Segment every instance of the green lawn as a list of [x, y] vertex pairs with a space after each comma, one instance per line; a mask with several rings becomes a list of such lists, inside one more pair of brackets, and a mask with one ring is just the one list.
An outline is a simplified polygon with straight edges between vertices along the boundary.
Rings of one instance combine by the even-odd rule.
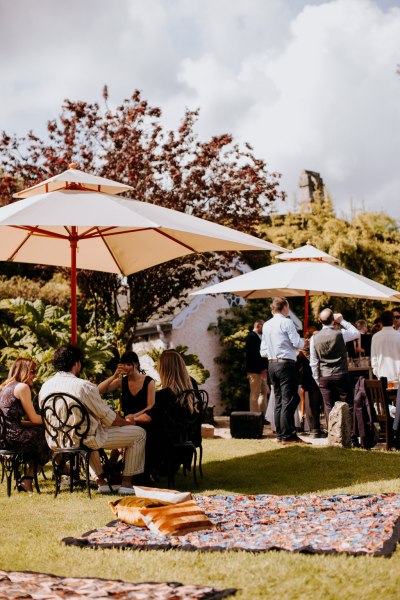
[[[390, 558], [306, 555], [277, 552], [255, 554], [243, 552], [205, 553], [172, 551], [142, 551], [98, 550], [67, 547], [60, 543], [62, 537], [77, 535], [105, 524], [114, 518], [107, 504], [110, 498], [94, 494], [91, 501], [82, 493], [62, 492], [57, 499], [53, 499], [53, 483], [40, 480], [43, 494], [30, 496], [14, 491], [10, 499], [6, 498], [5, 483], [0, 486], [1, 533], [0, 554], [0, 568], [11, 570], [32, 570], [67, 576], [92, 576], [118, 578], [133, 581], [173, 581], [239, 588], [236, 599], [275, 598], [293, 599], [297, 598], [352, 599], [398, 598], [400, 594], [400, 549]], [[267, 493], [278, 494], [400, 492], [400, 453], [369, 452], [312, 446], [282, 447], [267, 439], [257, 440], [214, 439], [204, 441], [204, 479], [198, 491], [205, 493]], [[177, 476], [178, 489], [191, 489], [192, 478]]]

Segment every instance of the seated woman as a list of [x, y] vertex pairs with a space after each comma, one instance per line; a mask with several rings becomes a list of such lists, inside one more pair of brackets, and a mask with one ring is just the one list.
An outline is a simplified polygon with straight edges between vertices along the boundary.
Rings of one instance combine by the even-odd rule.
[[[168, 415], [172, 415], [177, 418], [187, 415], [189, 416], [195, 412], [194, 398], [187, 397], [184, 405], [178, 402], [178, 397], [181, 392], [190, 389], [198, 389], [196, 381], [190, 377], [184, 361], [180, 353], [175, 350], [171, 349], [163, 352], [159, 357], [157, 366], [161, 381], [162, 389], [156, 392], [154, 408], [135, 418], [135, 423], [139, 425], [143, 423], [151, 423], [148, 433], [149, 442], [147, 446], [148, 455], [146, 459], [152, 465], [152, 469], [160, 472], [165, 469], [164, 460], [170, 437], [167, 428]], [[176, 457], [176, 471], [183, 462], [190, 469], [192, 454], [184, 456]], [[201, 424], [199, 420], [198, 429], [195, 433], [193, 441], [195, 445], [201, 437]]]
[[[112, 392], [119, 389], [121, 390], [121, 410], [122, 414], [131, 424], [138, 425], [146, 429], [147, 434], [146, 441], [146, 456], [145, 473], [149, 474], [150, 469], [148, 448], [151, 442], [150, 419], [146, 419], [147, 412], [154, 406], [155, 400], [155, 382], [150, 376], [146, 376], [140, 367], [139, 359], [136, 353], [131, 350], [123, 354], [114, 374], [110, 377], [99, 384], [98, 389], [101, 394]], [[121, 453], [119, 450], [113, 450], [110, 457], [112, 462], [116, 465], [123, 466], [118, 460]], [[140, 422], [136, 419], [143, 417]]]
[[101, 394], [112, 392], [118, 389], [122, 390], [121, 405], [121, 409], [124, 416], [129, 419], [132, 424], [136, 424], [136, 418], [144, 414], [154, 406], [155, 400], [155, 385], [154, 380], [150, 377], [145, 375], [141, 369], [139, 359], [136, 353], [132, 351], [128, 351], [122, 355], [121, 359], [114, 374], [110, 377], [98, 385], [98, 389]]
[[[5, 416], [6, 426], [6, 444], [8, 449], [27, 452], [37, 465], [37, 471], [50, 459], [51, 453], [46, 441], [41, 416], [36, 413], [32, 401], [31, 388], [36, 375], [36, 363], [30, 359], [20, 358], [14, 362], [9, 371], [8, 377], [0, 387], [0, 408]], [[31, 492], [34, 470], [33, 461], [29, 466], [27, 474], [21, 478], [17, 485], [18, 491]], [[29, 420], [22, 420], [25, 415]]]

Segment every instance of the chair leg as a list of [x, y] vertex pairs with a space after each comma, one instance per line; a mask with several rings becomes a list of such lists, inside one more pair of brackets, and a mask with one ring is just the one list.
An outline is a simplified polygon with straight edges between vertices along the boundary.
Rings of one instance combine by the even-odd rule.
[[90, 480], [89, 462], [90, 458], [90, 454], [89, 452], [85, 454], [85, 471], [86, 483], [87, 491], [89, 499], [91, 499]]
[[199, 448], [199, 472], [202, 479], [203, 477], [202, 462], [203, 450], [202, 445], [200, 445]]
[[197, 454], [196, 448], [194, 447], [193, 467], [193, 477], [196, 487], [198, 487], [198, 483], [196, 473]]
[[6, 482], [7, 496], [10, 497], [11, 495], [12, 483], [13, 475], [16, 483], [17, 481], [16, 475], [17, 465], [17, 457], [14, 455], [7, 455], [2, 457], [2, 482], [6, 477]]
[[7, 474], [6, 478], [7, 480], [7, 496], [10, 497], [11, 495], [12, 476], [11, 474]]
[[72, 455], [68, 455], [69, 459], [69, 467], [70, 489], [70, 493], [73, 493], [74, 489], [74, 475], [76, 471], [79, 467], [78, 468], [78, 463], [77, 456], [74, 454], [70, 454]]
[[[57, 455], [53, 454], [52, 457], [52, 461], [53, 477], [55, 484], [55, 490], [54, 497], [56, 498], [58, 494], [60, 487], [60, 482], [62, 466], [60, 466], [56, 461]], [[61, 465], [65, 464], [65, 461], [63, 457], [60, 461]]]
[[37, 493], [40, 494], [40, 489], [38, 481], [38, 478], [37, 465], [34, 461], [33, 468], [33, 475], [35, 488]]

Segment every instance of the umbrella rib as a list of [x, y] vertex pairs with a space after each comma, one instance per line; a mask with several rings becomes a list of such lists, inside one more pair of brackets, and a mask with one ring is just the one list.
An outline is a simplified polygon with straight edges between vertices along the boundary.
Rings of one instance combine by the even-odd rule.
[[[15, 249], [13, 253], [9, 256], [8, 261], [13, 261], [15, 256], [17, 255], [19, 251], [38, 230], [42, 234], [49, 235], [49, 233], [44, 230], [40, 230], [39, 228], [35, 228], [27, 226], [11, 226], [14, 228], [23, 230], [29, 232], [26, 236], [21, 242]], [[60, 237], [64, 239], [66, 237], [59, 234], [50, 234], [54, 237]]]
[[14, 258], [19, 251], [30, 238], [33, 234], [32, 232], [29, 232], [26, 236], [17, 247], [7, 260], [9, 261], [13, 261]]
[[244, 295], [243, 298], [246, 299], [253, 294], [256, 290], [253, 290], [249, 292]]
[[178, 240], [174, 237], [157, 228], [154, 228], [154, 231], [165, 237], [166, 237], [174, 242], [179, 245], [193, 252], [199, 252], [196, 249]]
[[36, 226], [9, 225], [15, 229], [19, 229], [30, 232], [25, 241], [33, 235], [37, 234], [41, 236], [57, 238], [64, 239], [68, 239], [68, 236], [58, 233], [49, 231]]
[[[118, 268], [121, 274], [124, 274], [124, 272], [113, 253], [110, 248], [105, 238], [105, 236], [103, 236], [101, 231], [98, 228], [98, 232], [99, 236], [100, 237], [107, 248], [110, 255], [112, 259]], [[92, 235], [91, 237], [97, 237]]]

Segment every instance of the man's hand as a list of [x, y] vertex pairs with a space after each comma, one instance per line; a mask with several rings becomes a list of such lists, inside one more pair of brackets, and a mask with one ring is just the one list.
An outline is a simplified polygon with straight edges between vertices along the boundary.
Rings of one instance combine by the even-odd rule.
[[131, 424], [124, 418], [117, 414], [116, 413], [116, 417], [114, 421], [111, 426], [119, 426], [117, 427], [125, 426]]
[[343, 315], [340, 313], [334, 313], [334, 322], [340, 324], [343, 319]]

